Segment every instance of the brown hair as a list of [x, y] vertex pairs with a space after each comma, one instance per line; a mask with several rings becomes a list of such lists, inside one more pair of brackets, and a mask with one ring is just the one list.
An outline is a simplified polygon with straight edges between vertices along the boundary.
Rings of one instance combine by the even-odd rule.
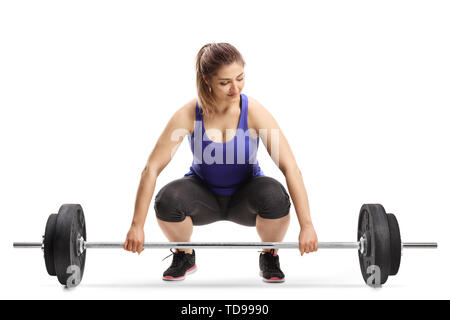
[[203, 77], [204, 75], [209, 82], [219, 69], [223, 66], [237, 62], [245, 66], [245, 62], [241, 54], [235, 47], [228, 43], [208, 43], [200, 49], [196, 57], [196, 74], [197, 90], [199, 105], [204, 115], [206, 115], [211, 113], [215, 102], [213, 94], [210, 90], [210, 88]]

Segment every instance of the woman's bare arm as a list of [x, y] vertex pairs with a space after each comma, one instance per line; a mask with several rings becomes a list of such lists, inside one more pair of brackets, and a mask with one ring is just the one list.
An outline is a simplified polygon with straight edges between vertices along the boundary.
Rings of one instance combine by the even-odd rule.
[[194, 112], [192, 106], [192, 100], [190, 102], [175, 112], [169, 121], [156, 143], [147, 161], [146, 165], [141, 174], [141, 178], [137, 194], [135, 205], [135, 210], [132, 225], [143, 226], [145, 222], [146, 217], [153, 193], [157, 178], [161, 172], [167, 165], [175, 154], [185, 135], [192, 132], [194, 124]]
[[168, 122], [165, 128], [156, 143], [152, 151], [142, 172], [135, 202], [135, 207], [131, 227], [124, 245], [124, 249], [134, 252], [140, 252], [144, 241], [143, 229], [146, 219], [158, 176], [171, 160], [186, 134], [190, 134], [193, 130], [194, 124], [194, 118], [195, 100], [192, 100], [175, 112]]
[[318, 244], [310, 213], [308, 197], [301, 172], [298, 166], [292, 151], [285, 136], [274, 118], [267, 109], [254, 99], [249, 99], [252, 105], [248, 112], [249, 118], [249, 126], [256, 129], [272, 159], [282, 172], [286, 179], [287, 186], [294, 206], [301, 229], [301, 233], [299, 236], [299, 245], [301, 254], [316, 251]]
[[259, 102], [254, 99], [250, 99], [251, 103], [251, 109], [249, 106], [249, 125], [256, 129], [268, 152], [274, 162], [282, 172], [286, 179], [287, 186], [295, 208], [300, 225], [304, 226], [312, 224], [307, 194], [303, 181], [301, 172], [297, 164], [296, 160], [287, 140], [275, 119], [266, 108], [263, 107]]

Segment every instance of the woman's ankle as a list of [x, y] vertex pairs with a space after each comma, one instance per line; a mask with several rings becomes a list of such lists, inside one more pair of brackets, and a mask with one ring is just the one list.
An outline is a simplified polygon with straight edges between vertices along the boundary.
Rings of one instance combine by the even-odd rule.
[[184, 249], [177, 249], [177, 251], [182, 251], [186, 253], [187, 254], [192, 254], [192, 249], [188, 249], [182, 248]]

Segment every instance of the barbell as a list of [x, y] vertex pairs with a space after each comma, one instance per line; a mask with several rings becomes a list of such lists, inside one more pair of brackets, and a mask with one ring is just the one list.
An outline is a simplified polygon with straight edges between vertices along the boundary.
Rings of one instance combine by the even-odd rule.
[[[370, 286], [380, 286], [386, 282], [389, 276], [396, 275], [399, 269], [403, 249], [418, 248], [437, 248], [438, 244], [434, 242], [402, 242], [398, 222], [394, 214], [387, 214], [382, 204], [364, 204], [360, 209], [356, 242], [318, 242], [318, 249], [357, 249], [362, 276], [366, 284]], [[65, 204], [60, 207], [58, 214], [52, 214], [48, 217], [42, 242], [13, 242], [13, 248], [41, 248], [44, 253], [44, 258], [47, 271], [50, 276], [56, 276], [60, 283], [68, 287], [73, 287], [79, 285], [83, 276], [87, 249], [116, 248], [123, 248], [123, 243], [117, 242], [87, 242], [85, 215], [80, 204]], [[144, 248], [153, 249], [161, 248], [232, 249], [299, 249], [299, 242], [151, 242], [142, 244]]]

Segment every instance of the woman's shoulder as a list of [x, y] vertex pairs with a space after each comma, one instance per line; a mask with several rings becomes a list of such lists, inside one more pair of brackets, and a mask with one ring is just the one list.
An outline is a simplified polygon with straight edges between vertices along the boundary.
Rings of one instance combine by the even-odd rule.
[[259, 101], [252, 97], [247, 96], [248, 104], [248, 117], [247, 115], [248, 128], [252, 128], [256, 130], [264, 128], [268, 128], [275, 121], [272, 115]]
[[190, 134], [192, 134], [194, 130], [196, 117], [196, 105], [197, 99], [193, 98], [184, 105], [181, 109], [182, 114], [186, 121], [187, 129], [188, 130]]
[[191, 115], [192, 118], [195, 118], [195, 113], [197, 100], [198, 99], [194, 98], [190, 100], [183, 106], [185, 112]]
[[173, 128], [187, 130], [191, 134], [193, 133], [195, 124], [195, 117], [196, 99], [192, 99], [182, 106], [177, 109], [172, 115], [170, 120], [170, 124]]
[[262, 104], [257, 100], [254, 98], [250, 96], [246, 95], [247, 97], [248, 105], [248, 113], [251, 114], [249, 113], [255, 114], [263, 108]]
[[248, 107], [247, 116], [248, 128], [252, 128], [256, 129], [257, 127], [258, 120], [261, 115], [261, 108], [263, 108], [261, 104], [256, 99], [252, 97], [247, 95]]

